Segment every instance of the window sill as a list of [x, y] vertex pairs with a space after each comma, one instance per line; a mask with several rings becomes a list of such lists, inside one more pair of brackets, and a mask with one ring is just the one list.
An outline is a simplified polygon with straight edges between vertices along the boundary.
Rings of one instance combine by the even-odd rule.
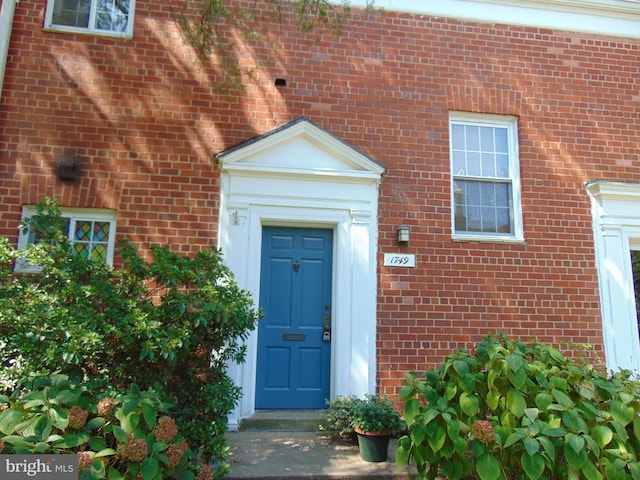
[[502, 244], [525, 245], [527, 241], [522, 237], [515, 237], [493, 236], [484, 236], [462, 235], [453, 235], [451, 239], [455, 242], [464, 243], [483, 243]]
[[113, 32], [102, 30], [94, 30], [87, 28], [82, 28], [67, 26], [49, 25], [51, 26], [44, 26], [42, 31], [53, 33], [74, 34], [88, 36], [95, 36], [111, 38], [116, 38], [128, 40], [133, 39], [133, 32]]

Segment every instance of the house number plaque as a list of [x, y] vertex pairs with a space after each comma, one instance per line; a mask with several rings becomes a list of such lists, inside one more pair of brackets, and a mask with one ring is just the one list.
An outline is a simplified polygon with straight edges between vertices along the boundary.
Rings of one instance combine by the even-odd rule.
[[384, 254], [384, 266], [412, 267], [415, 267], [415, 255], [411, 254]]

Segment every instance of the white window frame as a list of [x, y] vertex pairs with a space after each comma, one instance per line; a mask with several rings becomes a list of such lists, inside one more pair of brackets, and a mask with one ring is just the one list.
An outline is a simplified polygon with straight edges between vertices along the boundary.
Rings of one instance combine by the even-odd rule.
[[[521, 190], [518, 149], [518, 117], [502, 115], [476, 114], [464, 112], [450, 112], [449, 119], [449, 133], [451, 192], [451, 231], [453, 240], [466, 241], [500, 243], [524, 243], [524, 237], [522, 215]], [[505, 178], [496, 178], [496, 182], [507, 182], [511, 184], [510, 209], [512, 232], [504, 233], [456, 232], [455, 217], [455, 179], [466, 179], [465, 175], [459, 176], [454, 170], [453, 139], [452, 131], [454, 125], [464, 125], [507, 129], [508, 143], [509, 176]], [[469, 180], [478, 179], [487, 179], [491, 181], [489, 177], [468, 176]]]
[[96, 13], [98, 0], [91, 0], [89, 23], [87, 27], [80, 27], [53, 23], [53, 18], [56, 1], [63, 1], [61, 0], [47, 0], [47, 6], [45, 16], [44, 29], [48, 31], [97, 35], [129, 39], [133, 38], [133, 30], [135, 11], [135, 0], [130, 0], [128, 21], [126, 30], [122, 32], [100, 29], [96, 27]]
[[[74, 222], [85, 221], [110, 222], [109, 235], [107, 246], [106, 263], [111, 266], [113, 261], [115, 247], [116, 229], [116, 214], [112, 211], [100, 209], [61, 209], [61, 217], [71, 219], [70, 232], [72, 235]], [[39, 265], [23, 261], [16, 262], [14, 271], [18, 273], [36, 273], [42, 270]], [[18, 250], [26, 250], [29, 240], [29, 233], [28, 229], [20, 229], [18, 241]], [[23, 221], [31, 217], [37, 213], [36, 207], [32, 206], [23, 206], [22, 219]], [[73, 238], [69, 239], [73, 242]]]

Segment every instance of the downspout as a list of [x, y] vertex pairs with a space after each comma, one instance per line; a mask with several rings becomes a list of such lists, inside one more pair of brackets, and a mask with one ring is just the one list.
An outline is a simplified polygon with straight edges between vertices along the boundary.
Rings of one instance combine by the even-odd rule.
[[0, 10], [0, 100], [1, 102], [4, 79], [6, 68], [11, 34], [17, 0], [2, 0], [2, 6]]

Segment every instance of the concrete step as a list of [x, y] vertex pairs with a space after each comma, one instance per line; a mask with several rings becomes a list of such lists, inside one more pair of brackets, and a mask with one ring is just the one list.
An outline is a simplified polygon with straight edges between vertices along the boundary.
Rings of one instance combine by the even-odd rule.
[[322, 410], [257, 410], [253, 416], [242, 420], [239, 426], [239, 431], [246, 432], [255, 432], [264, 431], [273, 432], [280, 431], [284, 432], [307, 431], [316, 432], [320, 430], [320, 425], [323, 421]]

